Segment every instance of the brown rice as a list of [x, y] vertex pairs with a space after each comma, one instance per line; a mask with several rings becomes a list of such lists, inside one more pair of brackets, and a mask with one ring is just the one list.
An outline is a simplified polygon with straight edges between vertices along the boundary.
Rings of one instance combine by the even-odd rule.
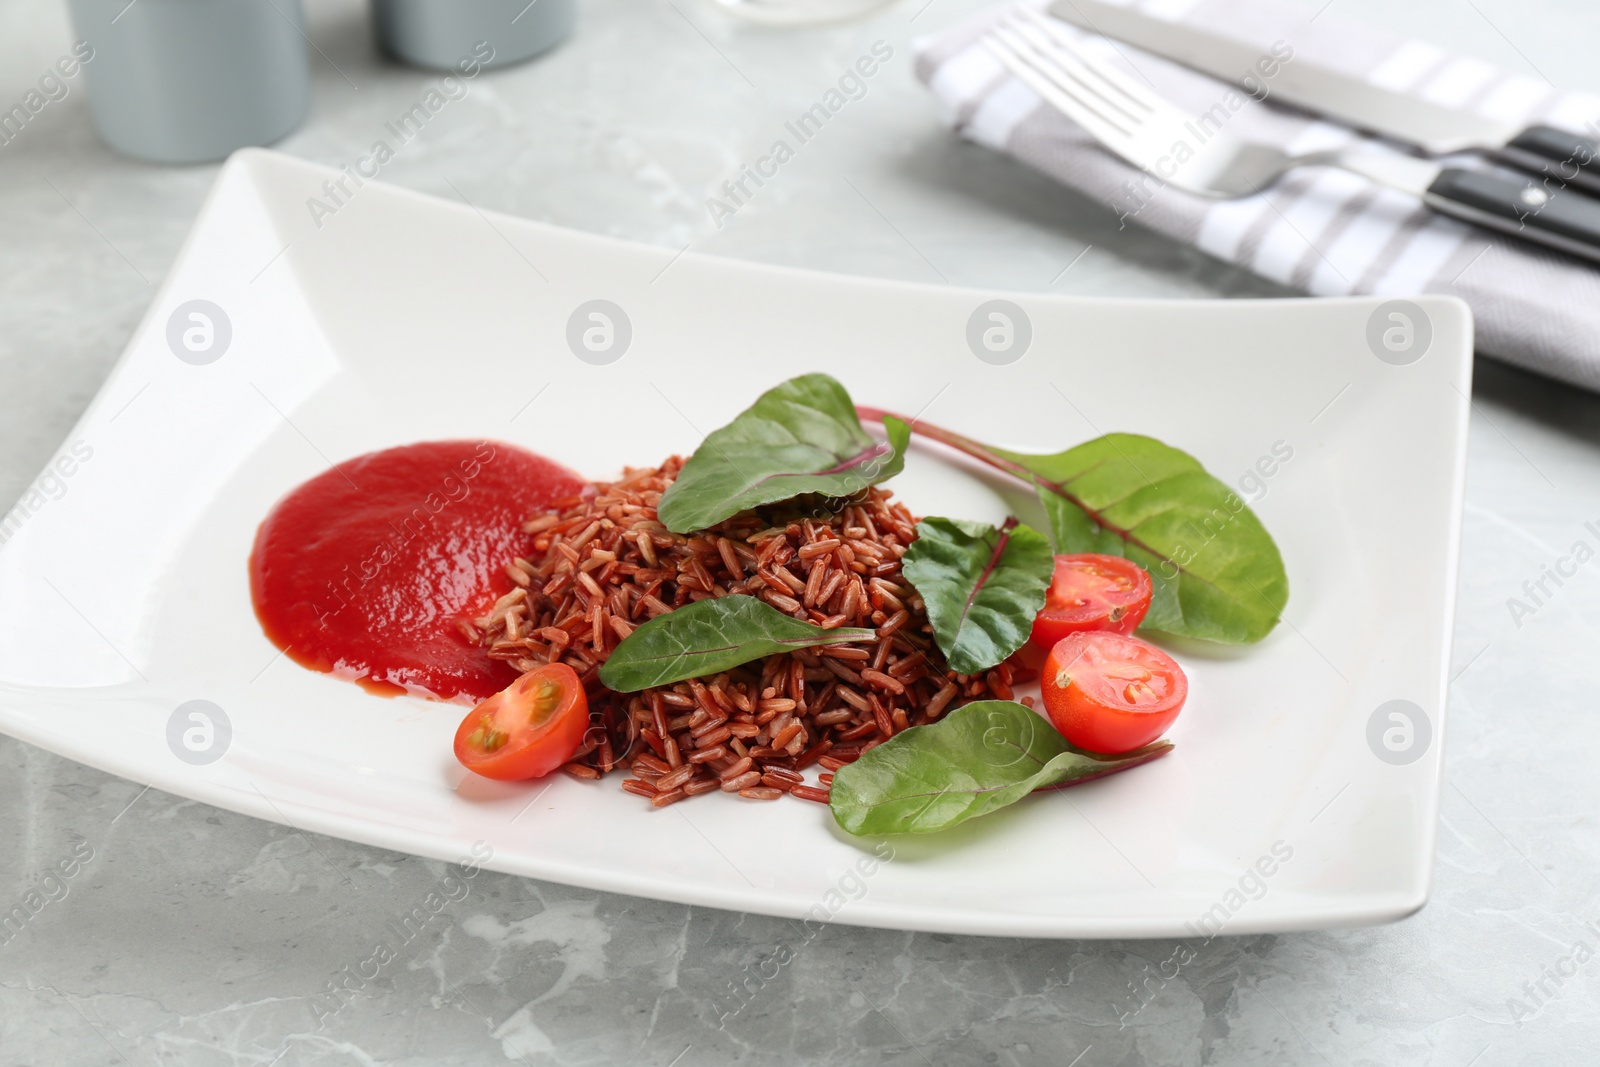
[[[535, 551], [505, 565], [515, 588], [463, 631], [520, 671], [558, 660], [572, 666], [584, 683], [597, 724], [567, 770], [580, 778], [627, 769], [623, 788], [661, 807], [701, 792], [724, 791], [757, 801], [789, 795], [826, 804], [832, 772], [910, 726], [935, 721], [953, 706], [983, 697], [1010, 699], [1020, 671], [1008, 663], [974, 676], [951, 674], [934, 640], [921, 599], [900, 573], [900, 559], [915, 537], [915, 517], [882, 489], [872, 488], [847, 501], [808, 501], [742, 514], [703, 533], [672, 534], [657, 520], [656, 505], [683, 465], [677, 456], [659, 468], [629, 469], [615, 482], [597, 484], [591, 493], [525, 523]], [[634, 627], [688, 603], [733, 594], [754, 595], [789, 615], [827, 628], [874, 627], [874, 639], [779, 654], [718, 675], [629, 694], [615, 694], [599, 684], [598, 667]], [[806, 784], [802, 774], [816, 764], [829, 773], [819, 787]]]

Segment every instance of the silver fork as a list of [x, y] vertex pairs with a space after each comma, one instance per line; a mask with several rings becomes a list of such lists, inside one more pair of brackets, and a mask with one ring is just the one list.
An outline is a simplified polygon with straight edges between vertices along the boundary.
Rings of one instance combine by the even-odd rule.
[[983, 40], [1004, 66], [1050, 105], [1078, 124], [1108, 150], [1166, 183], [1205, 197], [1227, 199], [1259, 194], [1289, 170], [1309, 166], [1330, 166], [1357, 173], [1383, 185], [1416, 195], [1434, 211], [1600, 262], [1600, 203], [1547, 178], [1544, 182], [1444, 166], [1430, 161], [1360, 146], [1296, 154], [1269, 143], [1246, 140], [1227, 129], [1216, 113], [1231, 115], [1224, 106], [1198, 117], [1187, 113], [1090, 53], [1064, 25], [1029, 8], [1020, 8], [996, 25]]

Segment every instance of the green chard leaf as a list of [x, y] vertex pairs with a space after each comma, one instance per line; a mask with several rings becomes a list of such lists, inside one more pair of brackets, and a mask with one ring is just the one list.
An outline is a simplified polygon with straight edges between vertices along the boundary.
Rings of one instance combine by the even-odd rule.
[[1288, 597], [1288, 582], [1280, 552], [1260, 521], [1240, 497], [1187, 454], [1150, 437], [1112, 433], [1054, 455], [1030, 455], [995, 449], [991, 451], [1031, 472], [1049, 519], [1056, 552], [1096, 552], [1127, 557], [1149, 571], [1154, 588], [1152, 604], [1141, 628], [1220, 642], [1249, 643], [1261, 640], [1276, 626]]
[[855, 628], [825, 629], [796, 619], [748, 595], [732, 595], [692, 603], [643, 623], [616, 647], [598, 672], [601, 683], [615, 692], [629, 692], [715, 674], [760, 658], [800, 648], [874, 639], [875, 630]]
[[953, 672], [970, 675], [997, 665], [1022, 646], [1030, 634], [1033, 620], [1043, 606], [1054, 568], [1050, 546], [1045, 536], [1012, 519], [999, 529], [985, 524], [934, 517], [919, 522], [916, 537], [902, 559], [902, 572], [922, 596], [937, 641]]
[[[1063, 553], [1096, 552], [1126, 556], [1151, 574], [1155, 596], [1142, 628], [1220, 642], [1253, 644], [1275, 628], [1290, 593], [1280, 550], [1254, 513], [1227, 485], [1207, 473], [1194, 457], [1145, 435], [1109, 434], [1056, 454], [1036, 455], [999, 449], [919, 420], [917, 434], [938, 441], [1035, 486], [1048, 514], [1056, 550]], [[896, 417], [880, 408], [857, 407], [861, 418], [880, 421]]]
[[796, 377], [764, 393], [753, 405], [727, 425], [711, 433], [684, 466], [674, 484], [663, 494], [658, 510], [659, 520], [675, 533], [687, 533], [710, 527], [744, 510], [814, 493], [843, 499], [899, 473], [911, 429], [904, 421], [891, 417], [883, 421], [889, 440], [878, 441], [863, 429], [847, 392], [835, 379], [822, 373]]
[[1036, 789], [1086, 782], [1160, 758], [1174, 747], [1162, 741], [1119, 757], [1097, 756], [1073, 748], [1045, 719], [1019, 703], [989, 699], [967, 704], [935, 723], [906, 730], [838, 770], [832, 783], [830, 805], [838, 825], [851, 834], [926, 833], [942, 830], [1014, 803]]

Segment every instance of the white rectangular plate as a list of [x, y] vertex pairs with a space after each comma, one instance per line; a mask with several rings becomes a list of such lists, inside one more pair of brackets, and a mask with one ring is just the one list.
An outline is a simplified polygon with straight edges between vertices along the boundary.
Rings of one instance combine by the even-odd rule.
[[[978, 360], [968, 342], [969, 318], [997, 294], [802, 272], [643, 247], [500, 216], [369, 182], [331, 202], [332, 171], [253, 149], [228, 163], [144, 322], [54, 464], [8, 520], [0, 556], [0, 730], [54, 752], [170, 792], [295, 827], [449, 861], [493, 849], [486, 867], [583, 886], [703, 905], [904, 929], [1056, 937], [1242, 933], [1395, 920], [1425, 903], [1434, 849], [1470, 375], [1471, 319], [1460, 301], [1424, 297], [1405, 308], [1421, 358], [1400, 365], [1375, 356], [1368, 327], [1406, 329], [1378, 299], [1181, 302], [1086, 300], [1011, 293], [1032, 326], [1026, 354], [1004, 367]], [[465, 775], [450, 754], [461, 707], [378, 697], [278, 656], [251, 612], [245, 564], [257, 524], [280, 495], [340, 458], [424, 438], [489, 437], [521, 444], [596, 478], [687, 451], [777, 381], [810, 370], [835, 374], [856, 397], [1016, 449], [1050, 452], [1110, 430], [1149, 433], [1190, 452], [1230, 483], [1260, 464], [1273, 470], [1254, 506], [1281, 546], [1293, 589], [1284, 623], [1261, 645], [1239, 650], [1175, 647], [1191, 678], [1190, 703], [1171, 733], [1177, 751], [1155, 764], [1068, 792], [1042, 795], [943, 835], [895, 839], [892, 862], [862, 864], [872, 844], [844, 836], [821, 805], [750, 802], [716, 794], [656, 811], [609, 780], [494, 784]], [[915, 511], [994, 520], [1028, 500], [932, 447], [917, 446], [894, 487]], [[632, 326], [626, 353], [606, 366], [579, 360], [566, 340], [573, 310], [595, 298], [615, 302]], [[198, 698], [223, 708], [232, 731], [222, 758], [199, 767], [178, 759], [167, 738], [175, 708]], [[190, 300], [221, 308], [230, 338], [212, 363], [180, 360]], [[1409, 723], [1373, 713], [1392, 699], [1417, 707]]]

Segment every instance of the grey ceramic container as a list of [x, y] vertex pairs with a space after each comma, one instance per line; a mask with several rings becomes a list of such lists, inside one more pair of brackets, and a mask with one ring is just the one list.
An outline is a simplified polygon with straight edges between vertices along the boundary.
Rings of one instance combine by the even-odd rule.
[[571, 35], [576, 21], [577, 0], [373, 0], [374, 29], [381, 47], [395, 58], [414, 65], [441, 70], [461, 69], [464, 62], [485, 69], [520, 63], [552, 48]]
[[144, 160], [163, 163], [200, 163], [222, 159], [238, 148], [274, 143], [298, 126], [308, 110], [310, 95], [308, 46], [301, 0], [68, 0], [76, 33], [94, 52], [84, 69], [94, 120], [103, 139], [117, 151]]

